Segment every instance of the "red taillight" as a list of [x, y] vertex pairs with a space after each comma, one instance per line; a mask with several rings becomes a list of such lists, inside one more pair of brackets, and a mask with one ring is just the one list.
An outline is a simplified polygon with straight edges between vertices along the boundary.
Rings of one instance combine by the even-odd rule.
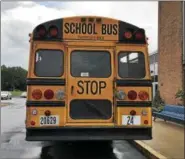
[[140, 91], [138, 95], [141, 100], [147, 100], [149, 97], [148, 93], [144, 91]]
[[54, 96], [54, 92], [51, 90], [49, 89], [44, 92], [44, 97], [47, 99], [52, 99]]
[[41, 90], [37, 89], [35, 90], [33, 90], [32, 95], [33, 98], [37, 100], [41, 99], [42, 98], [42, 94]]
[[42, 25], [37, 28], [37, 33], [39, 37], [44, 37], [46, 34], [46, 28]]
[[127, 40], [128, 39], [132, 38], [132, 32], [128, 31], [127, 30], [124, 34], [124, 36]]
[[130, 111], [130, 115], [134, 116], [135, 114], [136, 116], [136, 112], [137, 111], [134, 110]]
[[35, 125], [35, 121], [31, 121], [31, 123], [30, 123], [32, 126]]
[[49, 35], [52, 37], [56, 37], [58, 34], [58, 28], [55, 26], [51, 26], [49, 29]]
[[137, 97], [137, 93], [133, 90], [132, 90], [128, 92], [128, 98], [131, 100], [135, 100]]
[[137, 32], [135, 35], [136, 40], [139, 40], [144, 38], [144, 34], [141, 32]]
[[50, 110], [46, 110], [45, 113], [46, 116], [50, 116], [51, 115], [51, 111]]
[[148, 124], [148, 120], [145, 120], [144, 123], [145, 124], [147, 125]]

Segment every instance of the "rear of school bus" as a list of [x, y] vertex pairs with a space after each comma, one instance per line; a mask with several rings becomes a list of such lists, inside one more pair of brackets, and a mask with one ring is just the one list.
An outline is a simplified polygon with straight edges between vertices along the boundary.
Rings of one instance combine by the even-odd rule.
[[140, 28], [118, 20], [101, 17], [89, 17], [73, 17], [57, 19], [40, 24], [34, 29], [30, 39], [30, 50], [29, 67], [27, 81], [27, 89], [28, 93], [26, 105], [27, 109], [26, 114], [26, 140], [30, 141], [89, 140], [120, 140], [124, 139], [141, 140], [147, 140], [152, 139], [152, 122], [151, 101], [152, 97], [151, 80], [149, 68], [148, 53], [148, 47], [144, 30]]

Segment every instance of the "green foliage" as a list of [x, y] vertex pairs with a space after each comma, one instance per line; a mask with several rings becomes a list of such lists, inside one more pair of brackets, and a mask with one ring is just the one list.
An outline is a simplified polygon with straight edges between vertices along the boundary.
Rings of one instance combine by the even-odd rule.
[[152, 107], [153, 111], [159, 111], [159, 112], [163, 110], [165, 103], [163, 99], [161, 98], [159, 90], [156, 92], [156, 94], [152, 102]]
[[11, 92], [13, 97], [18, 96], [20, 96], [22, 93], [22, 91], [16, 91], [18, 90], [14, 91]]
[[1, 88], [2, 90], [6, 90], [10, 91], [17, 90], [25, 91], [26, 89], [26, 81], [27, 71], [24, 69], [20, 67], [7, 67], [4, 65], [2, 65], [1, 68]]
[[185, 95], [183, 90], [181, 89], [179, 89], [175, 95], [175, 98], [181, 100], [179, 101], [183, 101], [185, 99]]

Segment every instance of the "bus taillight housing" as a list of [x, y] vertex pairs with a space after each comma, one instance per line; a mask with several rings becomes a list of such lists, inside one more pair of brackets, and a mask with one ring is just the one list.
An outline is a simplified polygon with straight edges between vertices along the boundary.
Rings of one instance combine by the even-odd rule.
[[131, 90], [127, 93], [129, 94], [127, 95], [130, 100], [135, 100], [137, 97], [137, 92], [133, 90]]
[[138, 95], [141, 100], [143, 100], [143, 101], [148, 99], [149, 98], [149, 94], [145, 91], [140, 91]]
[[47, 99], [52, 99], [54, 96], [54, 92], [52, 90], [48, 89], [44, 92], [44, 97]]
[[41, 99], [42, 97], [42, 93], [40, 89], [35, 89], [34, 91], [33, 89], [32, 96], [33, 98], [37, 100]]
[[143, 33], [139, 31], [140, 32], [136, 32], [135, 35], [135, 39], [138, 40], [142, 40], [144, 38], [144, 34]]

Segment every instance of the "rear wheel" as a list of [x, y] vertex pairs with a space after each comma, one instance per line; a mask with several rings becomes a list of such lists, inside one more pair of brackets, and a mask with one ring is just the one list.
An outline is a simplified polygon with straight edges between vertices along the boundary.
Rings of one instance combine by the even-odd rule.
[[74, 142], [59, 142], [54, 144], [53, 149], [53, 159], [61, 159], [80, 158], [92, 158], [94, 159], [98, 157], [98, 159], [100, 158], [103, 159], [106, 155], [106, 159], [110, 159], [108, 158], [114, 159], [115, 157], [112, 146], [112, 141], [76, 141]]
[[72, 145], [69, 144], [71, 143], [63, 142], [55, 142], [53, 146], [53, 159], [67, 159], [74, 158], [71, 156], [75, 156], [72, 154], [74, 153], [70, 151], [70, 149]]
[[41, 159], [51, 159], [52, 157], [51, 150], [51, 146], [45, 146], [47, 147], [42, 147], [41, 153], [40, 156]]

